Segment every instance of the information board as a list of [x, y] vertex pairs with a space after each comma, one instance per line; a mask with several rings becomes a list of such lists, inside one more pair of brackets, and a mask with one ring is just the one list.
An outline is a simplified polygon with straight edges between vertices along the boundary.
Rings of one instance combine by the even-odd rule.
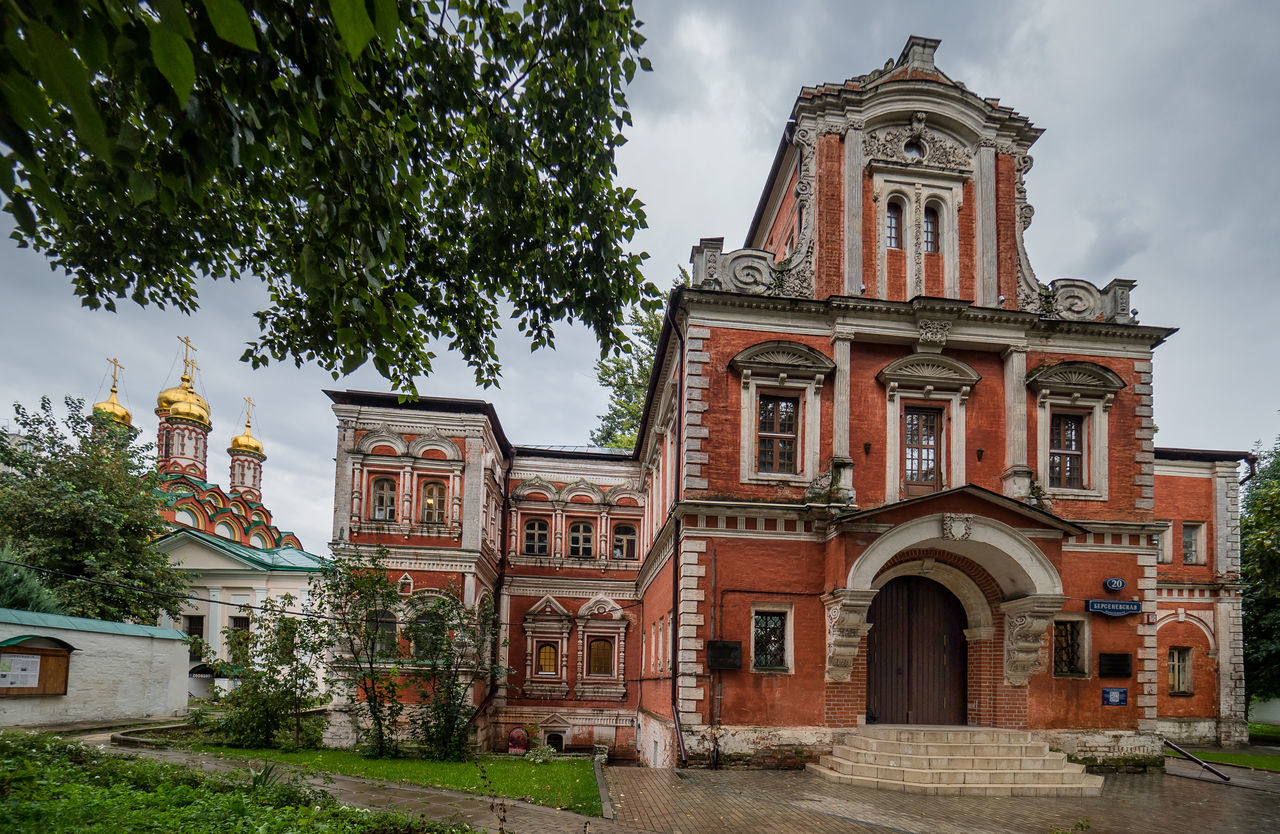
[[40, 655], [0, 653], [0, 688], [11, 688], [34, 687], [39, 685]]

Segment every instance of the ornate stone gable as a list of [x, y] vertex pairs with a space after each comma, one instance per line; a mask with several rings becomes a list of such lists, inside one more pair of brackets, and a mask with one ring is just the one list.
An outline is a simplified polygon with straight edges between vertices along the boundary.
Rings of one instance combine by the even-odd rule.
[[867, 133], [863, 140], [864, 156], [870, 161], [886, 162], [907, 166], [923, 165], [951, 170], [969, 172], [973, 167], [973, 150], [939, 131], [926, 126], [928, 114], [922, 110], [913, 114], [910, 126], [881, 128]]

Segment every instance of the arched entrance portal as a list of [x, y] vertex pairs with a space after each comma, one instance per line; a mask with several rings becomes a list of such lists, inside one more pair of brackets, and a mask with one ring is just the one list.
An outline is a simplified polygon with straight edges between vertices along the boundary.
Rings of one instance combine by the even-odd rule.
[[901, 576], [886, 583], [873, 599], [866, 619], [871, 626], [867, 644], [867, 721], [881, 723], [966, 725], [967, 642], [963, 631], [967, 626], [965, 611], [959, 599], [940, 583], [918, 576]]

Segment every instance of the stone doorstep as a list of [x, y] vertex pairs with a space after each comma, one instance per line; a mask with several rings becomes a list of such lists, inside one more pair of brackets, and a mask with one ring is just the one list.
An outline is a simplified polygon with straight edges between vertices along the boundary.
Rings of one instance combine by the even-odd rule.
[[1061, 769], [1068, 762], [1065, 753], [1049, 752], [1042, 756], [1031, 756], [1015, 755], [996, 757], [938, 756], [914, 755], [883, 751], [870, 751], [847, 745], [833, 745], [832, 755], [850, 761], [876, 765], [928, 769], [1024, 770]]
[[883, 725], [869, 724], [859, 728], [857, 735], [868, 738], [928, 744], [944, 743], [961, 744], [1025, 744], [1035, 742], [1028, 731], [1008, 730], [994, 728], [974, 728], [939, 726], [935, 727], [924, 727], [913, 725]]
[[1007, 757], [1043, 756], [1050, 752], [1047, 744], [1042, 742], [1012, 743], [929, 743], [898, 741], [885, 738], [868, 738], [858, 734], [851, 734], [845, 738], [845, 746], [853, 747], [872, 752], [882, 752], [903, 755], [942, 757], [968, 756]]
[[947, 768], [937, 770], [879, 766], [849, 761], [830, 756], [822, 756], [819, 763], [824, 767], [846, 775], [919, 784], [1082, 784], [1086, 776], [1083, 766], [1078, 765], [1056, 770], [992, 770]]
[[842, 774], [818, 764], [811, 764], [806, 766], [809, 771], [836, 782], [849, 785], [874, 789], [937, 796], [966, 796], [1075, 797], [1093, 797], [1101, 795], [1103, 784], [1102, 777], [1085, 775], [1085, 781], [1078, 784], [990, 784], [974, 783], [952, 784], [921, 784]]

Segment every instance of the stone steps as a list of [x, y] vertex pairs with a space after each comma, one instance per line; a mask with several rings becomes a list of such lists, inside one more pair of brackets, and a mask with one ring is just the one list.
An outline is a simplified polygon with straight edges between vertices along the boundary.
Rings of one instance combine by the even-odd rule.
[[1033, 741], [1027, 732], [982, 728], [895, 726], [875, 725], [862, 728], [833, 747], [833, 752], [807, 767], [813, 773], [840, 783], [885, 790], [937, 795], [1035, 796], [1059, 797], [1100, 795], [1104, 779], [1084, 772], [1083, 766], [1067, 762], [1064, 754], [1050, 752], [1045, 744]]

